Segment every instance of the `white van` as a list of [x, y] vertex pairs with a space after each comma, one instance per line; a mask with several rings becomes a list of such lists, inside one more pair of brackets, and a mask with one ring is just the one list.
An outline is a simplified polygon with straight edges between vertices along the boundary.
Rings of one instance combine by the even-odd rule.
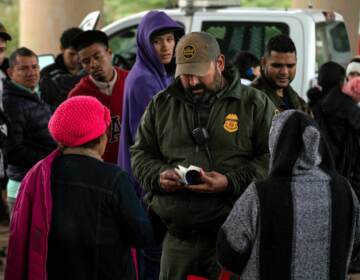
[[[229, 63], [240, 50], [248, 50], [260, 58], [263, 54], [266, 43], [271, 37], [280, 33], [288, 34], [293, 40], [297, 49], [297, 73], [292, 85], [299, 94], [306, 100], [306, 91], [311, 86], [311, 82], [316, 77], [318, 68], [321, 64], [331, 60], [346, 65], [351, 58], [350, 46], [346, 28], [342, 16], [338, 14], [319, 10], [256, 8], [231, 7], [204, 7], [198, 8], [190, 7], [162, 10], [174, 19], [185, 26], [186, 32], [197, 31], [207, 31], [216, 37], [228, 63]], [[114, 63], [128, 69], [134, 64], [136, 50], [135, 37], [138, 24], [147, 11], [146, 11], [118, 20], [102, 29], [109, 37], [110, 46], [114, 54]], [[210, 0], [202, 2], [209, 6]]]

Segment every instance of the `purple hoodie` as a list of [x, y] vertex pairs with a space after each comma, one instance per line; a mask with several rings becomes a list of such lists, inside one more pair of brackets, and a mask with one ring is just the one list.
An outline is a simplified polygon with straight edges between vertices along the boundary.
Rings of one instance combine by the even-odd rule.
[[139, 25], [136, 38], [137, 46], [137, 55], [135, 64], [128, 75], [125, 84], [125, 91], [121, 129], [118, 162], [119, 166], [128, 172], [133, 181], [138, 196], [141, 197], [143, 191], [132, 176], [129, 148], [134, 144], [136, 132], [141, 118], [148, 104], [155, 94], [166, 88], [174, 80], [174, 72], [168, 72], [158, 58], [151, 42], [151, 35], [161, 30], [168, 29], [174, 32], [176, 38], [178, 39], [184, 34], [184, 30], [182, 26], [171, 19], [168, 15], [163, 12], [155, 11], [149, 11], [143, 18]]

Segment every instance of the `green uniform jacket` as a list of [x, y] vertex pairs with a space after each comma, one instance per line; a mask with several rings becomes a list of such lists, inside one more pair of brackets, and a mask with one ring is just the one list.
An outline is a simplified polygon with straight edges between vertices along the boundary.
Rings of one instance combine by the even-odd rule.
[[286, 104], [283, 101], [276, 93], [276, 88], [272, 87], [268, 81], [261, 76], [260, 77], [253, 81], [251, 85], [251, 87], [253, 87], [265, 93], [271, 100], [279, 111], [283, 111], [287, 109], [295, 109], [300, 110], [312, 116], [310, 108], [307, 104], [296, 92], [290, 85], [285, 89], [287, 95], [289, 99], [289, 100], [294, 107], [295, 108], [287, 108]]
[[135, 144], [131, 147], [132, 169], [135, 177], [149, 194], [146, 201], [150, 208], [157, 213], [172, 233], [190, 234], [200, 231], [217, 231], [231, 209], [234, 202], [253, 180], [263, 178], [267, 175], [269, 159], [268, 148], [268, 135], [275, 108], [266, 95], [255, 89], [241, 85], [237, 72], [232, 69], [223, 73], [230, 85], [226, 89], [217, 94], [217, 98], [211, 109], [207, 125], [210, 137], [209, 146], [213, 159], [214, 170], [226, 175], [234, 187], [222, 193], [215, 193], [209, 194], [193, 192], [185, 189], [170, 193], [165, 193], [159, 183], [159, 175], [162, 171], [176, 167], [180, 164], [184, 166], [195, 165], [201, 167], [206, 171], [210, 171], [208, 157], [203, 149], [198, 149], [194, 143], [191, 133], [194, 128], [194, 106], [186, 97], [181, 83], [178, 79], [166, 89], [155, 96], [144, 113], [137, 134]]

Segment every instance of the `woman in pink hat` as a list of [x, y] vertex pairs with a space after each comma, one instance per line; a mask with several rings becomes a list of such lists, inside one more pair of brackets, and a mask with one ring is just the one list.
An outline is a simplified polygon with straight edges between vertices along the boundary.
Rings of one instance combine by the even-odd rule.
[[23, 180], [15, 206], [10, 228], [10, 235], [5, 278], [9, 280], [19, 279], [135, 279], [135, 272], [130, 253], [130, 246], [141, 247], [151, 246], [154, 242], [152, 228], [147, 216], [135, 194], [134, 189], [126, 173], [114, 165], [103, 162], [102, 158], [107, 142], [106, 132], [110, 122], [110, 111], [95, 98], [86, 96], [81, 96], [68, 99], [58, 107], [49, 122], [49, 131], [60, 148], [34, 166]]

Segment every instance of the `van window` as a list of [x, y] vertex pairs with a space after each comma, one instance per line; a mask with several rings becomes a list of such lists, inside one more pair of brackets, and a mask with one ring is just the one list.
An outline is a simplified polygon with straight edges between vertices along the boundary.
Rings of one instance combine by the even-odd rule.
[[109, 46], [112, 50], [113, 54], [113, 64], [119, 66], [124, 69], [129, 70], [135, 62], [136, 54], [136, 34], [137, 26], [134, 26], [124, 29], [117, 33], [112, 35], [109, 39]]
[[289, 28], [287, 24], [275, 22], [265, 22], [261, 23], [257, 22], [215, 22], [205, 21], [202, 25], [202, 30], [211, 34], [217, 38], [221, 49], [228, 61], [232, 61], [240, 50], [248, 51], [260, 58], [263, 54], [267, 41], [272, 37], [279, 34], [289, 34]]
[[324, 63], [330, 61], [334, 61], [344, 66], [346, 65], [351, 58], [350, 46], [348, 37], [345, 25], [343, 22], [337, 22], [331, 21], [329, 22], [322, 22], [316, 24], [316, 71]]

